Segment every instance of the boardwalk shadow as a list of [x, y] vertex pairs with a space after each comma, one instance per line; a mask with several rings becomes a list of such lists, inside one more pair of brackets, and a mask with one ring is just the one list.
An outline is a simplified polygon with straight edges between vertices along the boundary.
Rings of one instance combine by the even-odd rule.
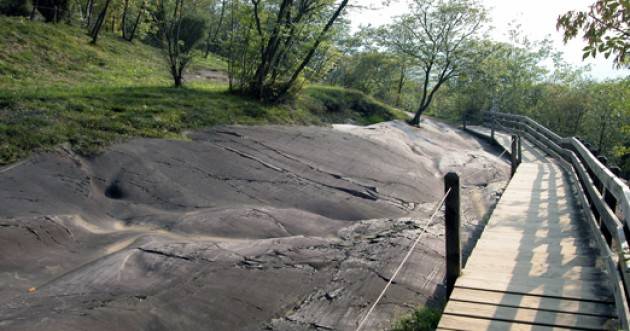
[[[514, 267], [508, 271], [510, 275], [503, 289], [505, 294], [496, 307], [491, 319], [490, 329], [500, 329], [505, 327], [505, 322], [518, 322], [531, 325], [534, 329], [549, 326], [561, 326], [575, 328], [595, 325], [601, 322], [596, 316], [601, 312], [593, 311], [595, 302], [603, 302], [606, 291], [604, 287], [590, 282], [601, 280], [593, 277], [593, 273], [587, 272], [595, 269], [597, 252], [590, 244], [586, 226], [579, 217], [573, 196], [568, 188], [568, 181], [564, 172], [551, 163], [535, 163], [536, 176], [531, 184], [528, 197], [517, 199], [521, 202], [529, 201], [527, 210], [518, 223], [506, 222], [507, 226], [511, 225], [520, 238], [514, 245], [513, 258]], [[516, 173], [513, 185], [521, 185], [528, 176]], [[510, 206], [518, 214], [518, 203]], [[516, 192], [522, 196], [526, 192]]]
[[[529, 142], [523, 140], [523, 162], [498, 204], [469, 262], [454, 294], [461, 288], [463, 294], [452, 296], [444, 316], [451, 316], [451, 323], [458, 318], [453, 329], [520, 330], [547, 330], [553, 327], [581, 330], [590, 329], [605, 329], [615, 315], [611, 292], [605, 283], [606, 278], [598, 263], [600, 253], [591, 240], [588, 224], [579, 210], [576, 198], [577, 191], [572, 187], [567, 173], [550, 157]], [[497, 137], [505, 140], [510, 138], [506, 135]]]

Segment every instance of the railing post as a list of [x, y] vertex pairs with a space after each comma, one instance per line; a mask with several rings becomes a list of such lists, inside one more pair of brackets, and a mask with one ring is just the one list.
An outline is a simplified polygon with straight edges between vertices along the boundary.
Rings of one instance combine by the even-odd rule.
[[517, 136], [518, 140], [518, 164], [520, 165], [522, 162], [522, 144], [521, 139], [523, 138], [519, 135]]
[[495, 131], [496, 121], [494, 113], [491, 113], [491, 117], [490, 115], [491, 121], [491, 138], [494, 142], [495, 138]]
[[461, 253], [460, 230], [460, 187], [459, 178], [457, 174], [453, 172], [449, 172], [444, 178], [445, 192], [449, 192], [445, 200], [445, 226], [446, 248], [446, 282], [447, 298], [452, 293], [456, 280], [461, 274]]
[[514, 175], [518, 166], [518, 154], [517, 156], [518, 151], [517, 142], [518, 136], [514, 134], [512, 135], [511, 154], [511, 176], [515, 176]]
[[[605, 188], [604, 183], [598, 180], [597, 183], [597, 187], [603, 197], [605, 194]], [[605, 167], [607, 167], [608, 163], [608, 161], [607, 157], [600, 155], [601, 156], [597, 156], [598, 161]]]

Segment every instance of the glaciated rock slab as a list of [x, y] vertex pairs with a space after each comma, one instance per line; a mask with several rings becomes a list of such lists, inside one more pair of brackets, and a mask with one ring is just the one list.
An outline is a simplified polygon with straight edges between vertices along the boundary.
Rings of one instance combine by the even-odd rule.
[[[114, 146], [98, 157], [86, 159], [64, 150], [37, 155], [20, 164], [0, 171], [0, 330], [193, 330], [352, 330], [385, 284], [442, 193], [442, 175], [451, 169], [462, 174], [466, 237], [474, 237], [481, 227], [480, 221], [508, 177], [509, 165], [491, 149], [455, 128], [427, 119], [419, 130], [397, 121], [366, 127], [219, 127], [189, 134], [190, 141], [139, 139]], [[385, 328], [393, 319], [415, 306], [440, 301], [443, 272], [443, 228], [438, 218], [371, 319], [370, 328]]]

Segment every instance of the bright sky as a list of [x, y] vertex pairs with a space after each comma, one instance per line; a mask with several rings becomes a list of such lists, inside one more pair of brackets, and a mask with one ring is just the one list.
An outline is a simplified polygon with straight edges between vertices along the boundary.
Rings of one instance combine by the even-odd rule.
[[[489, 9], [494, 29], [490, 34], [495, 40], [507, 41], [506, 33], [510, 22], [515, 21], [522, 25], [522, 32], [532, 40], [543, 40], [548, 34], [554, 42], [556, 48], [564, 53], [565, 61], [575, 65], [591, 64], [591, 75], [598, 80], [621, 77], [630, 75], [630, 70], [621, 70], [613, 68], [611, 59], [607, 60], [603, 56], [599, 56], [595, 59], [590, 58], [583, 62], [581, 49], [586, 45], [580, 38], [572, 40], [566, 45], [562, 42], [561, 33], [555, 29], [557, 17], [564, 12], [574, 9], [585, 10], [594, 0], [479, 0]], [[392, 17], [406, 13], [408, 6], [407, 0], [393, 0], [391, 4], [385, 8], [382, 4], [383, 0], [356, 0], [358, 4], [375, 8], [371, 10], [367, 9], [363, 10], [353, 9], [350, 16], [354, 27], [370, 24], [376, 26], [389, 23]]]

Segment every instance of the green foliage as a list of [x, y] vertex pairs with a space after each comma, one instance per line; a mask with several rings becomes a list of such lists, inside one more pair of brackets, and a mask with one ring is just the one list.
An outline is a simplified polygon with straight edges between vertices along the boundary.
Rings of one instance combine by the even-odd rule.
[[419, 93], [421, 97], [414, 117], [410, 122], [416, 125], [420, 122], [420, 117], [430, 106], [436, 93], [445, 83], [458, 74], [463, 67], [477, 58], [477, 54], [471, 51], [469, 45], [481, 32], [487, 19], [485, 8], [475, 1], [467, 0], [450, 0], [446, 1], [424, 0], [413, 0], [411, 4], [409, 13], [396, 18], [393, 23], [379, 30], [377, 36], [380, 44], [387, 48], [392, 52], [409, 58], [411, 67], [420, 72], [420, 79], [422, 83]]
[[[484, 50], [492, 50], [487, 56], [470, 66], [444, 88], [437, 97], [432, 113], [437, 116], [453, 120], [460, 119], [463, 114], [473, 114], [483, 110], [495, 109], [499, 111], [522, 114], [529, 116], [563, 136], [578, 136], [588, 141], [611, 160], [622, 167], [626, 174], [630, 173], [629, 155], [624, 147], [630, 143], [630, 132], [623, 129], [630, 125], [630, 107], [627, 106], [630, 99], [630, 78], [614, 81], [596, 82], [586, 79], [582, 68], [574, 68], [561, 62], [547, 41], [539, 42], [531, 42], [517, 34], [515, 29], [512, 33], [512, 44], [505, 44], [486, 41], [475, 46], [480, 54]], [[551, 71], [541, 63], [552, 59], [555, 67]]]
[[392, 327], [391, 331], [431, 331], [436, 329], [438, 325], [441, 316], [441, 312], [437, 310], [427, 307], [416, 309], [416, 310], [407, 316], [404, 317], [400, 320]]
[[611, 54], [615, 55], [615, 62], [618, 67], [630, 67], [630, 59], [628, 55], [630, 47], [630, 1], [626, 0], [598, 0], [586, 11], [570, 11], [558, 17], [557, 24], [557, 28], [564, 30], [564, 40], [565, 42], [576, 37], [582, 30], [582, 36], [587, 44], [583, 49], [583, 58], [585, 59], [590, 56], [594, 57], [599, 53], [603, 53], [606, 58], [609, 58]]
[[198, 15], [189, 15], [182, 18], [180, 30], [179, 34], [180, 52], [182, 53], [189, 54], [200, 41], [204, 38], [207, 33], [207, 21], [205, 18]]
[[333, 71], [330, 72], [327, 78], [328, 82], [338, 85], [359, 90], [391, 104], [395, 104], [398, 96], [397, 90], [398, 82], [401, 78], [400, 76], [405, 74], [402, 67], [401, 60], [393, 54], [375, 51], [367, 51], [351, 55], [344, 56], [342, 60], [338, 60], [338, 64]]
[[70, 3], [68, 0], [37, 0], [36, 5], [37, 10], [44, 18], [46, 22], [58, 22], [71, 13], [68, 12]]
[[46, 90], [53, 86], [61, 89], [75, 87], [79, 85], [116, 87], [133, 85], [154, 86], [163, 86], [169, 82], [169, 76], [159, 50], [136, 43], [123, 42], [120, 38], [108, 34], [96, 45], [88, 45], [85, 35], [80, 28], [68, 26], [64, 24], [53, 25], [16, 18], [0, 17], [0, 89], [4, 95], [21, 91]]
[[174, 89], [162, 86], [104, 88], [100, 87], [61, 89], [36, 90], [30, 93], [0, 94], [0, 164], [10, 163], [26, 156], [33, 150], [47, 149], [68, 141], [76, 152], [89, 155], [112, 143], [136, 136], [161, 138], [182, 139], [181, 132], [186, 129], [201, 128], [221, 124], [315, 124], [348, 122], [362, 124], [369, 124], [402, 117], [401, 113], [370, 98], [359, 92], [323, 86], [307, 87], [300, 98], [292, 104], [271, 106], [227, 92], [227, 86], [196, 83], [185, 89]]
[[181, 87], [183, 83], [183, 78], [184, 72], [193, 57], [193, 51], [199, 42], [202, 41], [207, 33], [207, 20], [203, 17], [195, 14], [196, 6], [185, 6], [184, 0], [162, 0], [158, 2], [158, 6], [153, 15], [161, 48], [164, 52], [175, 87]]
[[[133, 137], [147, 137], [185, 139], [181, 131], [221, 124], [319, 124], [337, 122], [372, 123], [401, 116], [395, 109], [381, 104], [359, 92], [319, 86], [305, 88], [302, 96], [288, 104], [268, 105], [228, 92], [227, 86], [215, 83], [189, 82], [186, 89], [169, 89], [170, 79], [159, 50], [137, 43], [131, 43], [106, 33], [97, 45], [88, 45], [82, 30], [64, 25], [56, 25], [52, 30], [49, 24], [13, 18], [0, 17], [0, 81], [0, 164], [7, 164], [25, 157], [35, 150], [46, 150], [67, 142], [75, 151], [89, 155], [97, 152], [107, 145]], [[196, 62], [194, 69], [223, 69], [227, 66], [221, 59], [211, 56]]]
[[[251, 1], [232, 1], [228, 8], [228, 16], [227, 34], [223, 43], [223, 53], [228, 60], [231, 88], [247, 93], [260, 100], [275, 101], [283, 99], [289, 91], [297, 91], [301, 87], [300, 80], [305, 75], [304, 70], [319, 53], [329, 37], [329, 31], [349, 1], [343, 0], [339, 3], [331, 0], [313, 0], [296, 2], [289, 0], [269, 1], [253, 0]], [[309, 72], [305, 74], [312, 77], [317, 70]]]
[[386, 105], [370, 97], [359, 91], [337, 87], [325, 86], [318, 85], [308, 87], [298, 98], [298, 107], [304, 108], [325, 122], [334, 123], [340, 123], [349, 122], [362, 125], [397, 119], [406, 119], [405, 114], [395, 108]]
[[30, 14], [31, 8], [29, 1], [25, 0], [0, 0], [0, 14], [10, 16], [27, 16]]

